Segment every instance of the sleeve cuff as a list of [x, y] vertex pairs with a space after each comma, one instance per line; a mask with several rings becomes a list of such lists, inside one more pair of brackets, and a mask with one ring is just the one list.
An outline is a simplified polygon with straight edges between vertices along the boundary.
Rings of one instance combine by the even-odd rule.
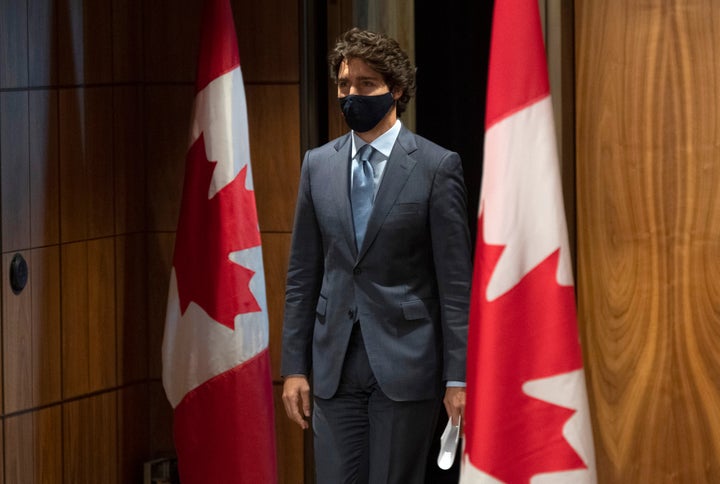
[[447, 381], [446, 386], [447, 387], [466, 387], [466, 383], [461, 381]]

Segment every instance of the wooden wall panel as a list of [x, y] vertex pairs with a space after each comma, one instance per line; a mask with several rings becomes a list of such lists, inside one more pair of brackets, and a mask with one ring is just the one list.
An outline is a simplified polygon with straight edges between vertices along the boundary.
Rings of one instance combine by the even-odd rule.
[[[169, 0], [157, 0], [152, 2], [143, 2], [142, 9], [144, 69], [144, 80], [152, 83], [163, 82], [176, 83], [181, 82], [194, 83], [198, 46], [202, 2]], [[172, 119], [177, 122], [189, 127], [189, 117]], [[186, 99], [192, 100], [192, 95]]]
[[[4, 381], [6, 386], [12, 390], [5, 393], [4, 413], [11, 413], [55, 402], [61, 398], [60, 377], [59, 260], [57, 247], [49, 247], [36, 249], [22, 253], [28, 264], [29, 275], [27, 287], [19, 294], [15, 295], [10, 289], [10, 285], [3, 282], [3, 339]], [[8, 253], [3, 256], [3, 273], [8, 275], [10, 261], [15, 253]]]
[[[150, 3], [140, 0], [112, 1], [112, 42], [113, 78], [114, 82], [130, 82], [143, 80], [143, 43], [142, 39], [143, 31], [143, 3]], [[136, 120], [141, 120], [138, 116]]]
[[148, 230], [174, 232], [177, 224], [183, 182], [186, 152], [188, 148], [189, 130], [194, 94], [194, 88], [190, 85], [163, 85], [146, 87], [144, 93], [144, 113], [145, 133], [147, 141], [146, 148], [147, 203], [148, 217], [147, 224]]
[[52, 407], [41, 409], [33, 414], [34, 418], [35, 446], [34, 453], [35, 457], [34, 462], [36, 467], [35, 470], [36, 482], [40, 484], [54, 484], [60, 482], [60, 478], [63, 466], [62, 455], [62, 422], [61, 418], [62, 410], [60, 406]]
[[63, 323], [62, 342], [63, 398], [71, 398], [91, 391], [89, 374], [90, 346], [87, 327], [89, 323], [87, 312], [88, 304], [86, 242], [77, 243], [64, 245], [61, 249], [62, 272], [61, 277], [61, 288], [62, 298], [61, 315]]
[[113, 387], [116, 383], [115, 277], [114, 256], [114, 240], [110, 238], [63, 245], [62, 250], [62, 318], [63, 322], [62, 343], [63, 365], [63, 396], [66, 398]]
[[57, 178], [58, 172], [57, 149], [57, 94], [53, 91], [12, 91], [0, 93], [0, 149], [2, 153], [2, 203], [3, 251], [16, 250], [58, 242], [58, 189]]
[[55, 4], [57, 9], [58, 17], [57, 21], [59, 66], [59, 81], [62, 86], [72, 85], [106, 83], [111, 82], [113, 69], [112, 34], [112, 2], [89, 0], [58, 0]]
[[112, 141], [112, 88], [90, 88], [88, 89], [64, 89], [60, 91], [60, 217], [62, 242], [67, 242], [111, 235], [114, 231]]
[[28, 93], [23, 91], [0, 92], [0, 165], [2, 212], [2, 242], [3, 252], [28, 248], [30, 243], [30, 189], [28, 117]]
[[27, 26], [27, 0], [0, 0], [0, 40], [0, 84], [0, 88], [14, 88], [28, 86], [28, 49]]
[[174, 455], [172, 409], [165, 395], [160, 381], [153, 381], [150, 385], [150, 431], [149, 438], [151, 455], [156, 457]]
[[63, 482], [62, 477], [62, 426], [61, 409], [58, 405], [37, 411], [7, 418], [5, 425], [5, 439], [6, 451], [5, 456], [6, 484], [55, 484]]
[[167, 300], [175, 237], [173, 233], [148, 233], [147, 250], [148, 298], [147, 302], [148, 340], [148, 354], [149, 377], [159, 379], [162, 375], [161, 347], [163, 338]]
[[64, 482], [76, 484], [120, 484], [118, 477], [118, 447], [117, 392], [110, 392], [91, 397], [63, 404], [63, 446]]
[[30, 172], [30, 241], [32, 247], [46, 246], [59, 243], [59, 163], [58, 140], [59, 131], [58, 122], [58, 96], [56, 90], [36, 90], [29, 92], [29, 144]]
[[305, 443], [304, 433], [300, 427], [289, 419], [286, 415], [282, 401], [282, 385], [274, 385], [273, 391], [276, 428], [276, 444], [278, 479], [278, 484], [301, 484], [305, 483], [303, 471], [305, 466], [304, 461], [304, 441]]
[[29, 81], [31, 86], [46, 86], [57, 85], [59, 69], [58, 64], [58, 55], [57, 0], [28, 0], [27, 5], [28, 19], [28, 47]]
[[[6, 386], [12, 390], [5, 393], [4, 413], [11, 413], [51, 403], [60, 400], [60, 331], [59, 308], [59, 262], [57, 246], [22, 252], [29, 269], [28, 283], [24, 290], [17, 295], [12, 292], [8, 283], [3, 280], [3, 339], [4, 381]], [[10, 262], [15, 253], [11, 252], [3, 255], [3, 274], [8, 274]]]
[[143, 463], [148, 460], [151, 455], [150, 422], [150, 397], [148, 384], [138, 384], [121, 389], [118, 393], [118, 447], [119, 451], [118, 474], [118, 483], [143, 483]]
[[34, 426], [35, 414], [29, 413], [7, 419], [5, 425], [5, 433], [8, 443], [8, 451], [5, 457], [5, 464], [7, 468], [7, 482], [21, 483], [22, 482], [35, 482], [35, 431]]
[[269, 317], [269, 342], [273, 380], [281, 382], [280, 365], [282, 330], [285, 295], [285, 287], [291, 239], [291, 233], [265, 233], [262, 237], [264, 266], [267, 291], [267, 302]]
[[142, 121], [143, 107], [142, 95], [144, 90], [138, 86], [118, 86], [113, 89], [113, 154], [115, 202], [115, 234], [121, 234], [145, 230], [147, 199], [146, 175], [144, 155], [144, 125]]
[[298, 84], [300, 76], [299, 7], [301, 2], [285, 0], [266, 0], [262, 2], [250, 0], [231, 0], [235, 22], [243, 75], [246, 83], [285, 83]]
[[576, 11], [578, 299], [594, 422], [599, 478], [602, 483], [654, 482], [707, 483], [720, 481], [720, 260], [720, 144], [720, 90], [720, 4], [709, 0], [626, 2], [622, 0], [599, 2], [576, 0]]
[[31, 356], [30, 360], [32, 371], [33, 393], [32, 406], [37, 407], [59, 401], [61, 397], [61, 331], [60, 308], [60, 252], [58, 246], [36, 248], [31, 251], [29, 286], [31, 293], [31, 321], [32, 325]]
[[107, 239], [89, 240], [87, 244], [87, 276], [88, 304], [87, 309], [88, 325], [87, 329], [90, 347], [90, 358], [88, 362], [91, 389], [107, 389], [115, 386], [117, 382], [116, 331], [116, 306], [115, 245], [112, 237]]
[[[4, 453], [0, 447], [0, 484], [4, 474], [9, 482], [139, 482], [142, 461], [172, 453], [172, 412], [162, 390], [160, 354], [170, 267], [182, 184], [189, 122], [192, 107], [201, 2], [189, 1], [0, 0], [0, 144], [2, 151], [3, 264], [19, 249], [30, 261], [30, 283], [23, 295], [9, 296], [6, 278], [3, 283], [4, 366], [0, 400], [7, 403], [2, 410]], [[273, 359], [277, 361], [287, 255], [301, 156], [299, 151], [300, 3], [290, 0], [273, 0], [269, 3], [233, 0], [251, 121], [251, 143], [259, 216], [264, 239], [269, 240], [265, 253], [269, 291]], [[304, 478], [304, 435], [281, 414], [277, 426], [282, 482], [301, 482]]]
[[[246, 90], [247, 98], [252, 169], [260, 227], [262, 232], [290, 232], [292, 229], [301, 162], [299, 116], [299, 90], [297, 85], [249, 85]], [[279, 137], [284, 142], [277, 142]]]
[[[4, 393], [5, 400], [3, 406], [4, 412], [12, 412], [31, 407], [33, 396], [32, 364], [28, 364], [32, 357], [31, 290], [26, 290], [18, 295], [14, 295], [9, 284], [3, 281], [3, 304], [2, 308], [3, 328], [2, 349], [4, 379], [12, 390]], [[3, 274], [8, 274], [13, 253], [3, 255], [2, 268]], [[27, 260], [31, 259], [28, 251], [21, 255]]]
[[[0, 456], [2, 456], [0, 459], [0, 484], [5, 484], [4, 474], [5, 475], [4, 469], [5, 465], [4, 463], [5, 459], [4, 444], [5, 434], [4, 430], [5, 426], [5, 422], [4, 419], [0, 419]], [[2, 393], [0, 390], [0, 398], [2, 397]]]
[[148, 295], [147, 284], [147, 236], [143, 233], [117, 237], [115, 243], [116, 304], [117, 334], [117, 377], [119, 385], [145, 380], [148, 376], [148, 363], [149, 353], [156, 353], [157, 347], [151, 347], [148, 339], [147, 300]]

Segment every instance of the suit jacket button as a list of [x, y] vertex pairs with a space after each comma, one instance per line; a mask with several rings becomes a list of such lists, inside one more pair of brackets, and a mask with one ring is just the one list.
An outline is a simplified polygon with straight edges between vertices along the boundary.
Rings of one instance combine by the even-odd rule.
[[358, 275], [361, 274], [362, 271], [361, 268], [357, 267], [353, 269], [353, 273], [354, 275]]
[[350, 319], [354, 319], [354, 314], [352, 309], [351, 309], [349, 310], [348, 311], [348, 318]]

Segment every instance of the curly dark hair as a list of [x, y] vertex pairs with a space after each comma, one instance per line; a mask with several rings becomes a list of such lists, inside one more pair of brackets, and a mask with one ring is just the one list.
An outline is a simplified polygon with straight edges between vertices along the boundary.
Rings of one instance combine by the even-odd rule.
[[402, 49], [397, 41], [384, 34], [353, 28], [339, 37], [335, 46], [328, 57], [330, 76], [337, 84], [339, 71], [343, 61], [347, 59], [359, 59], [363, 61], [371, 68], [382, 75], [391, 92], [397, 88], [403, 93], [397, 101], [397, 113], [398, 117], [404, 112], [408, 103], [415, 93], [416, 88], [415, 71], [407, 55]]

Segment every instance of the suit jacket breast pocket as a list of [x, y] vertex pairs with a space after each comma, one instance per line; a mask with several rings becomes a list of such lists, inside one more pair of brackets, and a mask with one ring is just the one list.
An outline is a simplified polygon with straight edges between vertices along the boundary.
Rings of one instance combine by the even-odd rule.
[[396, 240], [405, 247], [416, 243], [423, 240], [427, 237], [427, 204], [420, 202], [414, 202], [410, 203], [399, 203], [395, 205], [389, 213], [383, 224], [383, 229], [388, 236]]
[[421, 205], [422, 204], [415, 202], [411, 203], [399, 203], [395, 205], [391, 211], [390, 216], [398, 215], [397, 216], [407, 215], [411, 215], [419, 213]]
[[385, 224], [396, 228], [407, 227], [412, 225], [422, 219], [422, 210], [423, 204], [419, 203], [398, 203], [392, 207], [385, 220]]

